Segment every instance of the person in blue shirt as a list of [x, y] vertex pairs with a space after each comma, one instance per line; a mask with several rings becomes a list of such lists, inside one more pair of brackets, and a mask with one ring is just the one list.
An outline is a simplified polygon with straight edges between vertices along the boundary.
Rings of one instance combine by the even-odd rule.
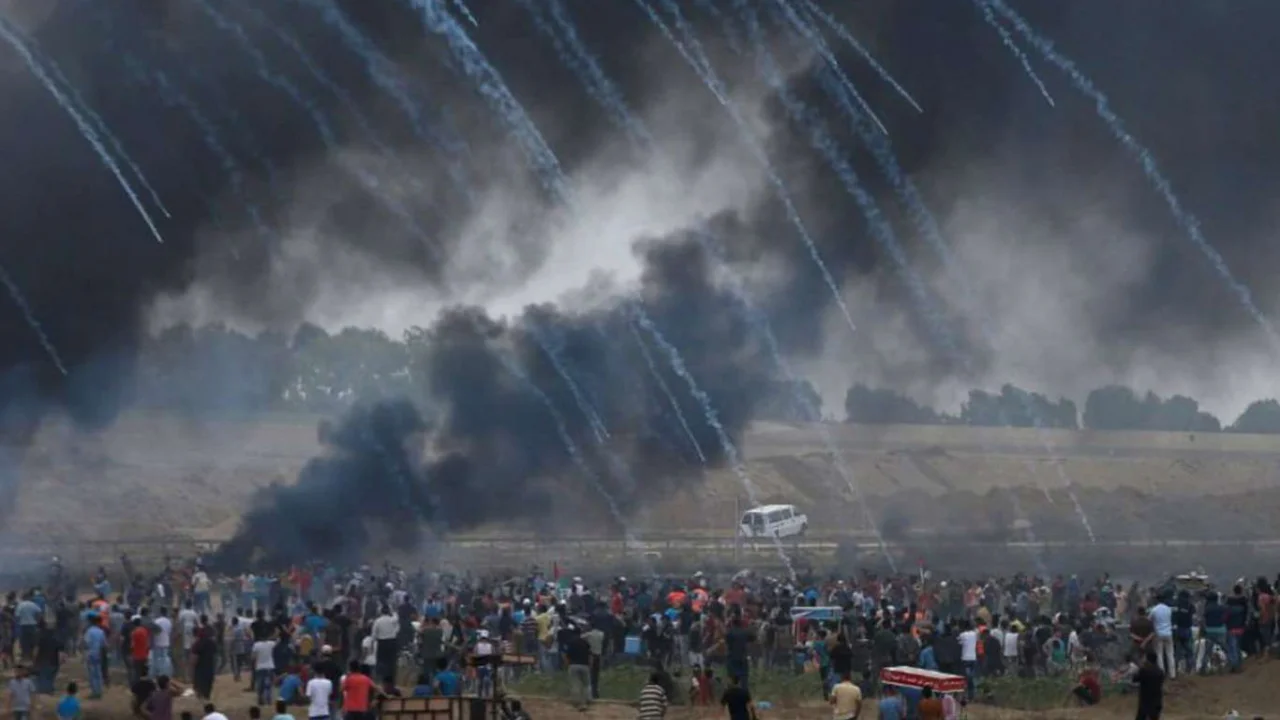
[[905, 710], [905, 706], [900, 696], [898, 696], [896, 687], [891, 685], [885, 685], [883, 690], [882, 697], [878, 704], [879, 710], [879, 716], [881, 720], [905, 720], [906, 715]]
[[434, 678], [435, 686], [441, 696], [447, 697], [460, 695], [461, 687], [461, 677], [453, 668], [449, 666], [447, 660], [442, 658], [439, 662], [438, 666], [440, 669]]
[[59, 702], [56, 707], [56, 715], [59, 720], [81, 720], [82, 714], [81, 704], [77, 696], [78, 688], [76, 682], [70, 682], [66, 689], [66, 694]]
[[935, 651], [931, 642], [925, 646], [921, 652], [919, 658], [919, 666], [924, 669], [936, 671], [940, 669], [936, 660]]
[[279, 695], [279, 699], [287, 704], [293, 704], [297, 705], [304, 704], [301, 692], [302, 684], [301, 678], [297, 667], [290, 667], [280, 682]]
[[103, 661], [105, 656], [107, 639], [105, 632], [97, 622], [98, 618], [97, 613], [92, 613], [89, 618], [90, 624], [84, 635], [85, 659], [90, 688], [90, 699], [96, 699], [102, 697], [104, 678], [104, 668]]

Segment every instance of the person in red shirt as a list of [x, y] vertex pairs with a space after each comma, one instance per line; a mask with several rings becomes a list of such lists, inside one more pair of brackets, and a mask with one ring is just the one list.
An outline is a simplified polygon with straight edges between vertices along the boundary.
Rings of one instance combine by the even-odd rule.
[[349, 672], [343, 679], [341, 683], [341, 694], [344, 712], [352, 720], [370, 720], [373, 716], [373, 702], [376, 692], [376, 688], [371, 678], [364, 674], [360, 665], [357, 661], [351, 661], [349, 665]]
[[130, 632], [130, 642], [129, 649], [131, 684], [135, 683], [148, 675], [148, 661], [151, 649], [150, 645], [151, 641], [150, 633], [143, 623], [143, 618], [137, 615], [133, 620], [133, 628]]
[[1102, 691], [1096, 668], [1092, 665], [1092, 658], [1089, 658], [1079, 677], [1078, 684], [1072, 689], [1072, 695], [1080, 706], [1092, 706], [1097, 704], [1101, 701]]

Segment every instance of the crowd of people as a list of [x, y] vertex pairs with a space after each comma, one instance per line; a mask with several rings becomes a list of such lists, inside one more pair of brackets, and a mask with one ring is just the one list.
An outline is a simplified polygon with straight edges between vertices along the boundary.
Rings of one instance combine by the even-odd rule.
[[[54, 694], [64, 658], [83, 658], [91, 698], [101, 697], [116, 663], [125, 669], [139, 719], [172, 720], [172, 696], [183, 691], [212, 702], [216, 675], [229, 672], [234, 683], [246, 682], [259, 707], [307, 708], [308, 717], [367, 716], [385, 697], [500, 696], [504, 687], [527, 672], [562, 675], [571, 703], [584, 711], [599, 695], [602, 668], [643, 664], [652, 673], [637, 698], [640, 719], [662, 718], [671, 704], [722, 705], [733, 720], [754, 716], [753, 676], [763, 673], [810, 675], [837, 719], [855, 717], [867, 698], [876, 697], [881, 717], [931, 720], [958, 716], [970, 701], [1000, 701], [984, 688], [984, 678], [1064, 675], [1077, 680], [1065, 701], [1096, 705], [1106, 688], [1135, 689], [1142, 718], [1160, 716], [1164, 684], [1185, 672], [1239, 672], [1244, 657], [1266, 654], [1277, 639], [1274, 585], [1265, 578], [1231, 584], [1221, 593], [1200, 576], [1190, 575], [1142, 589], [1103, 577], [940, 579], [931, 573], [777, 580], [745, 571], [716, 581], [703, 575], [632, 580], [622, 577], [592, 582], [537, 571], [499, 581], [365, 566], [347, 571], [321, 564], [276, 573], [214, 577], [197, 561], [166, 569], [150, 581], [135, 572], [114, 598], [105, 568], [94, 575], [92, 597], [85, 602], [58, 581], [7, 598], [0, 612], [0, 663], [18, 667], [7, 696], [18, 720], [39, 694]], [[911, 666], [965, 677], [965, 691], [957, 695], [879, 685], [882, 668]], [[517, 704], [505, 707], [511, 717], [527, 717]], [[73, 691], [59, 705], [79, 707]]]

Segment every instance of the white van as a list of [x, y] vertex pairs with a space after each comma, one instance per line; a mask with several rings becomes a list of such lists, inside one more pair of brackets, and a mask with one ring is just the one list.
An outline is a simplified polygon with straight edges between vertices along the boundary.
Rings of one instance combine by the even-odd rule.
[[807, 530], [807, 516], [798, 512], [793, 505], [767, 505], [754, 508], [745, 512], [740, 522], [740, 531], [743, 537], [755, 538], [766, 537], [785, 537], [804, 534]]

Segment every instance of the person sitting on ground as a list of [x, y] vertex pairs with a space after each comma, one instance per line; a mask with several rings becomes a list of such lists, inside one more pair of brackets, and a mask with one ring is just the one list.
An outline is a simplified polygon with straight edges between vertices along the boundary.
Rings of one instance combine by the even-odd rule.
[[1098, 671], [1093, 662], [1092, 656], [1088, 656], [1080, 674], [1077, 685], [1072, 689], [1069, 700], [1074, 699], [1079, 706], [1092, 706], [1097, 704], [1101, 701], [1102, 689], [1098, 676]]
[[299, 668], [295, 665], [290, 667], [279, 681], [279, 700], [283, 701], [288, 705], [301, 705], [306, 704], [305, 698], [301, 695], [305, 683]]

